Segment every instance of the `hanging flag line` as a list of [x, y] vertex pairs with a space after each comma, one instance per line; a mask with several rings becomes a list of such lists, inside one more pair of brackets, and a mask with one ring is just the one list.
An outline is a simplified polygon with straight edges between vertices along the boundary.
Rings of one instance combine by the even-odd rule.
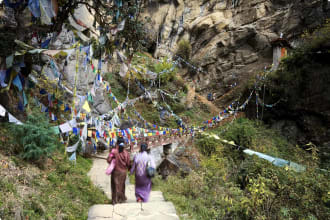
[[250, 156], [255, 155], [260, 158], [266, 160], [270, 162], [274, 165], [280, 167], [285, 167], [287, 166], [291, 168], [295, 171], [298, 172], [302, 172], [306, 171], [306, 167], [302, 165], [295, 163], [291, 161], [286, 160], [279, 158], [274, 157], [258, 152], [254, 151], [238, 145], [233, 142], [234, 141], [229, 141], [222, 139], [217, 135], [214, 134], [212, 135], [205, 133], [203, 134], [206, 135], [220, 141], [221, 142], [232, 146], [239, 150], [242, 150], [245, 154], [252, 155]]
[[[158, 127], [157, 125], [153, 125], [154, 128], [158, 128], [162, 131], [165, 131], [165, 135], [167, 130], [172, 132], [170, 133], [174, 133], [178, 132], [182, 133], [186, 132], [186, 129], [182, 128], [182, 127], [178, 129], [173, 129]], [[60, 130], [64, 133], [67, 131], [71, 131], [70, 127], [73, 128], [73, 126], [67, 125], [66, 123], [60, 126]], [[100, 72], [101, 68], [98, 68], [98, 70], [97, 81], [95, 78], [94, 85], [95, 86], [99, 86], [97, 82], [100, 81], [101, 81], [102, 84], [102, 79], [100, 75]], [[119, 121], [118, 118], [117, 114], [115, 114], [115, 115], [110, 122], [110, 123], [117, 124], [119, 124], [115, 122]], [[87, 100], [83, 106], [83, 110], [84, 109], [88, 112], [90, 112], [90, 109], [88, 105]], [[152, 131], [153, 132], [148, 132], [148, 135], [146, 136], [152, 136], [153, 134], [157, 134], [157, 131], [153, 130]], [[90, 47], [84, 47], [85, 50], [86, 48], [86, 59], [88, 60], [88, 49], [89, 51]], [[54, 63], [52, 65], [52, 69], [54, 70], [55, 69], [56, 70], [56, 67]], [[219, 117], [215, 119], [213, 119], [218, 121], [222, 119]], [[193, 126], [191, 130], [192, 132], [195, 130]], [[93, 68], [93, 64], [91, 64], [94, 72], [95, 68]], [[79, 66], [78, 61], [77, 64], [76, 68]], [[54, 72], [55, 76], [57, 72], [55, 71], [52, 72]], [[106, 87], [105, 83], [103, 83], [103, 86]], [[145, 131], [149, 131], [151, 130], [143, 130], [145, 133]], [[113, 125], [109, 124], [110, 127], [113, 127], [111, 126]], [[120, 131], [124, 134], [122, 130]], [[226, 113], [226, 110], [223, 112]], [[81, 50], [82, 50], [81, 46], [80, 49]], [[86, 116], [85, 121], [87, 118]], [[116, 99], [115, 96], [114, 99]], [[74, 115], [77, 116], [77, 114]], [[99, 131], [98, 131], [99, 133], [101, 132]], [[78, 49], [77, 52], [78, 54]]]
[[1, 117], [5, 117], [6, 113], [8, 113], [8, 118], [10, 123], [14, 123], [18, 125], [22, 125], [23, 123], [16, 118], [7, 110], [0, 104], [0, 115]]
[[268, 108], [272, 108], [274, 107], [282, 101], [282, 99], [281, 99], [276, 102], [272, 104], [265, 104], [260, 98], [260, 96], [256, 90], [255, 94], [256, 92], [256, 99], [258, 100], [257, 104], [258, 102], [258, 105], [267, 107]]

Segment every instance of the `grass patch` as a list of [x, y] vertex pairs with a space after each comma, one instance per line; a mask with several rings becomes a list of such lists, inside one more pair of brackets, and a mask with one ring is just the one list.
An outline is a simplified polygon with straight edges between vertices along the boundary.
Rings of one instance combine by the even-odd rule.
[[[79, 157], [77, 159], [77, 163], [73, 164], [61, 155], [57, 154], [54, 159], [45, 171], [39, 170], [39, 174], [33, 174], [21, 173], [21, 181], [17, 181], [17, 178], [8, 176], [0, 179], [1, 193], [1, 197], [0, 217], [6, 219], [14, 218], [15, 212], [17, 209], [21, 211], [21, 215], [28, 219], [56, 219], [60, 218], [67, 219], [87, 219], [87, 216], [89, 207], [95, 204], [108, 204], [110, 202], [102, 191], [93, 185], [87, 174], [92, 165], [92, 160]], [[21, 187], [25, 186], [25, 194], [22, 194]], [[11, 198], [3, 201], [2, 196]], [[10, 204], [12, 202], [16, 204], [14, 208]], [[33, 175], [33, 178], [28, 176]], [[14, 196], [8, 196], [13, 194]]]

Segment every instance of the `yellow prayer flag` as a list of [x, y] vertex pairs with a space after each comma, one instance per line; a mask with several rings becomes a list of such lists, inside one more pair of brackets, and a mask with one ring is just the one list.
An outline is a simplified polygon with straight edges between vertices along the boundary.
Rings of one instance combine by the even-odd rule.
[[88, 130], [88, 137], [92, 137], [92, 130]]
[[86, 111], [88, 112], [92, 111], [91, 110], [87, 101], [86, 100], [82, 108]]

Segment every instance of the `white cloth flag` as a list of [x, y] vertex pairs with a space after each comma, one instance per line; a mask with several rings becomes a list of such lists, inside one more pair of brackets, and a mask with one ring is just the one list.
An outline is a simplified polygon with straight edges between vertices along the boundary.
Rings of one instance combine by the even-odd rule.
[[0, 116], [3, 117], [5, 116], [6, 110], [1, 104], [0, 106]]
[[78, 140], [78, 142], [72, 146], [68, 147], [67, 148], [67, 152], [75, 152], [76, 151], [78, 146], [80, 142], [80, 140]]
[[8, 112], [9, 117], [9, 121], [10, 123], [14, 123], [20, 125], [22, 125], [22, 123], [12, 115], [9, 113]]
[[70, 126], [69, 122], [67, 122], [59, 126], [62, 133], [66, 133], [67, 132], [72, 131], [72, 127]]
[[124, 29], [125, 25], [125, 23], [126, 19], [125, 19], [118, 25], [117, 29], [118, 31], [122, 31]]
[[125, 77], [128, 70], [128, 66], [124, 63], [122, 63], [119, 74], [121, 77]]
[[69, 121], [70, 126], [73, 128], [73, 127], [77, 127], [77, 124], [76, 119], [71, 119], [73, 120]]
[[118, 127], [119, 127], [121, 123], [120, 124], [120, 120], [117, 114], [115, 114], [111, 120], [111, 123]]
[[82, 151], [85, 152], [86, 145], [86, 141], [88, 133], [87, 127], [87, 123], [86, 122], [82, 131], [82, 135], [80, 139], [82, 142]]

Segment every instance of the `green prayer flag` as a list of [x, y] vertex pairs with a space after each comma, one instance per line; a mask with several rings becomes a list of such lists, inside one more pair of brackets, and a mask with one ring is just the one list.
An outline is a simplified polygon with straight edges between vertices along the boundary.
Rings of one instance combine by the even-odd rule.
[[59, 126], [55, 126], [51, 128], [54, 132], [55, 134], [59, 134], [60, 133], [59, 128]]
[[8, 56], [10, 57], [6, 57], [6, 65], [7, 69], [11, 67], [12, 67], [14, 59], [14, 56], [12, 55]]

